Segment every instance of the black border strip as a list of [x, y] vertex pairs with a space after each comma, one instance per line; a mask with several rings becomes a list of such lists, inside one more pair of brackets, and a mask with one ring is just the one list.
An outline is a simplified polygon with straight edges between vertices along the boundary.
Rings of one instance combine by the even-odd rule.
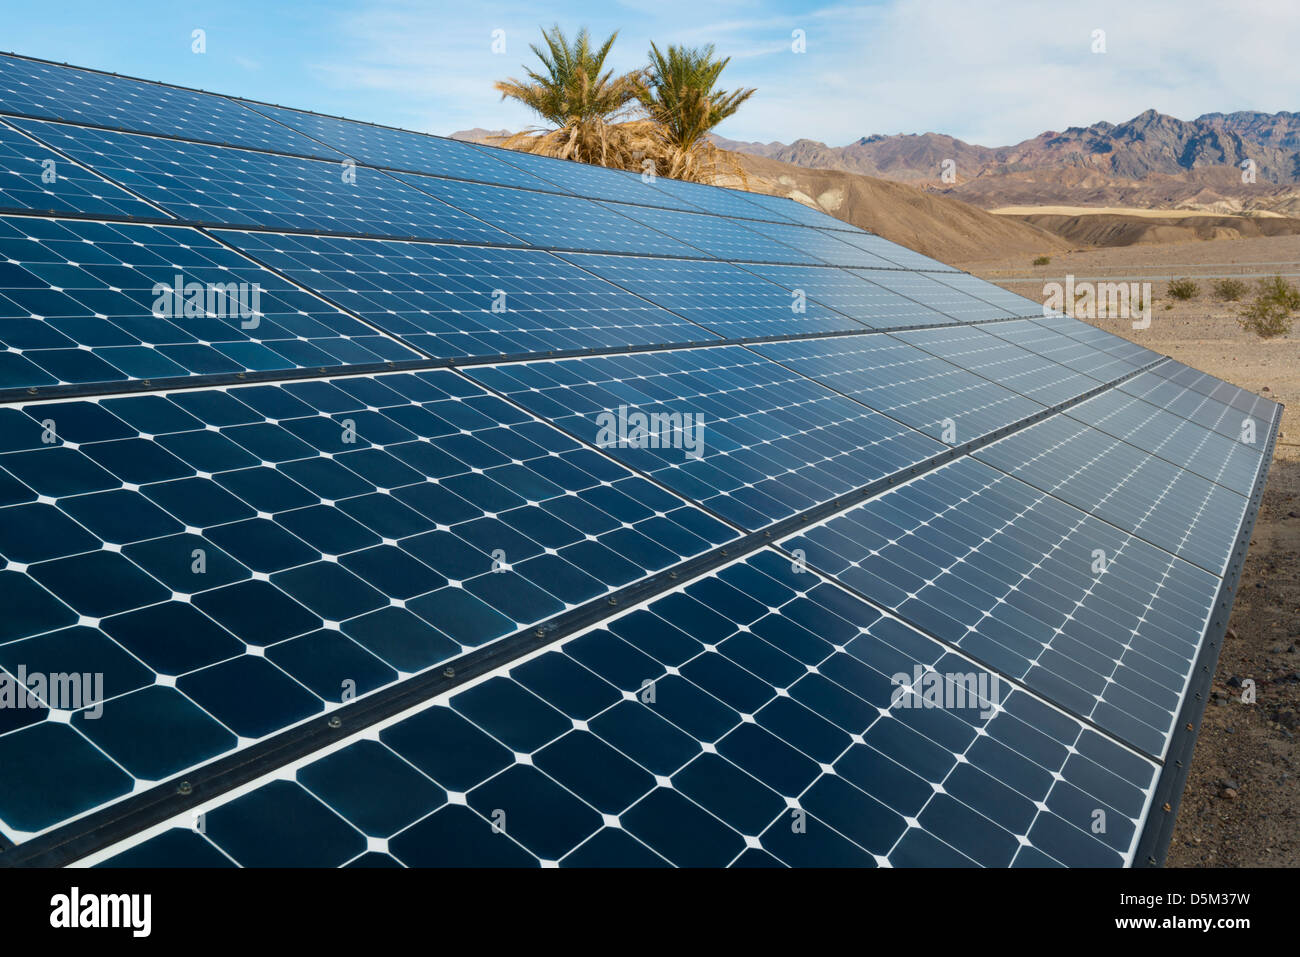
[[347, 736], [452, 689], [462, 683], [599, 622], [619, 609], [645, 601], [779, 540], [994, 441], [1093, 397], [1146, 370], [1142, 368], [964, 444], [948, 448], [921, 462], [708, 551], [602, 597], [441, 664], [429, 670], [308, 721], [137, 794], [126, 797], [10, 849], [0, 848], [0, 867], [62, 867], [116, 843]]
[[1163, 867], [1167, 858], [1206, 705], [1257, 517], [1260, 510], [1268, 473], [1272, 463], [1283, 407], [1280, 403], [1279, 410], [1270, 431], [1270, 437], [1239, 533], [1227, 575], [1222, 580], [1215, 602], [1215, 612], [1204, 636], [1192, 678], [1188, 685], [1185, 700], [1165, 755], [1164, 765], [1157, 783], [1143, 830], [1135, 847], [1133, 867]]

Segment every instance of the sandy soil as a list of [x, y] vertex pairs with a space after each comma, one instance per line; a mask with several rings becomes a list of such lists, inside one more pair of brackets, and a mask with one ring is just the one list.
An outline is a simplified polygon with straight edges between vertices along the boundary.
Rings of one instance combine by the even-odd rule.
[[[1079, 215], [1123, 215], [1156, 218], [1182, 219], [1195, 215], [1206, 215], [1208, 211], [1193, 209], [1153, 209], [1136, 207], [1106, 206], [1099, 207], [1060, 205], [1011, 205], [988, 210], [993, 214], [1002, 215], [1032, 215], [1037, 214], [1074, 216]], [[1252, 211], [1249, 215], [1267, 217], [1281, 217], [1277, 212], [1261, 211]]]
[[[1169, 853], [1168, 866], [1300, 866], [1300, 771], [1297, 767], [1296, 735], [1300, 733], [1300, 423], [1300, 321], [1289, 336], [1266, 343], [1240, 330], [1232, 317], [1236, 306], [1213, 301], [1205, 282], [1200, 299], [1176, 303], [1167, 296], [1167, 282], [1153, 282], [1154, 310], [1150, 329], [1135, 332], [1128, 320], [1098, 319], [1093, 324], [1287, 405], [1280, 438], [1215, 678]], [[1132, 276], [1138, 273], [1190, 275], [1230, 271], [1261, 274], [1300, 273], [1300, 237], [1269, 238], [1094, 250], [1055, 256], [1049, 266], [1031, 268], [1022, 258], [971, 264], [963, 267], [1041, 301], [1043, 281], [1060, 281], [1068, 271], [1079, 277]], [[1256, 683], [1257, 702], [1242, 704], [1241, 682], [1249, 678]], [[1033, 275], [1028, 283], [1007, 280]]]

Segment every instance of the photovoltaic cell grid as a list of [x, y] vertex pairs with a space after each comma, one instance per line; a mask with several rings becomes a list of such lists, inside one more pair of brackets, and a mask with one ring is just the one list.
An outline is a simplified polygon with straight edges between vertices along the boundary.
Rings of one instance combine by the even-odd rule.
[[140, 379], [370, 363], [419, 357], [417, 353], [288, 283], [193, 228], [9, 216], [0, 218], [0, 345], [0, 387], [27, 387], [69, 383], [104, 383]]
[[886, 329], [957, 323], [955, 319], [919, 301], [908, 298], [847, 270], [830, 267], [763, 264], [746, 264], [742, 268], [792, 290], [801, 292], [810, 300], [823, 304], [871, 328]]
[[[730, 346], [678, 352], [526, 363], [466, 370], [473, 377], [589, 444], [607, 444], [610, 454], [750, 532], [906, 469], [944, 450], [944, 445], [742, 347]], [[626, 437], [604, 433], [609, 412], [670, 417], [682, 434], [672, 448], [638, 441], [628, 428]], [[696, 432], [692, 421], [704, 423]]]
[[[490, 356], [708, 340], [718, 336], [547, 252], [518, 249], [355, 239], [339, 237], [220, 231], [216, 234], [264, 264], [433, 357]], [[609, 257], [616, 262], [647, 262], [660, 266], [664, 261]], [[727, 263], [717, 267], [740, 272]], [[591, 256], [573, 260], [583, 265]], [[711, 265], [691, 262], [686, 267]]]
[[753, 350], [951, 446], [966, 443], [1043, 411], [1044, 405], [889, 336], [838, 337], [756, 345]]
[[183, 219], [218, 224], [518, 244], [511, 236], [402, 183], [386, 173], [364, 167], [346, 167], [338, 163], [57, 124], [15, 120], [15, 124]]
[[638, 257], [565, 254], [564, 259], [727, 339], [819, 332], [863, 331], [867, 326], [849, 317], [835, 312], [805, 295], [801, 298], [793, 292], [750, 271], [727, 262], [655, 259]]
[[0, 711], [0, 766], [34, 770], [0, 777], [0, 821], [9, 837], [38, 832], [131, 791], [136, 780], [157, 781], [314, 715], [352, 688], [361, 695], [595, 598], [736, 536], [718, 521], [448, 371], [30, 405], [0, 410], [0, 601], [7, 610], [0, 627], [0, 666], [8, 673], [104, 673], [103, 717], [52, 714], [45, 708]]
[[335, 147], [346, 156], [367, 165], [533, 189], [549, 189], [549, 184], [512, 165], [503, 162], [468, 143], [257, 103], [239, 101], [244, 105], [314, 139]]
[[432, 197], [436, 197], [484, 221], [499, 224], [500, 229], [526, 244], [558, 249], [611, 251], [672, 256], [700, 255], [698, 251], [657, 230], [642, 227], [591, 200], [552, 193], [524, 191], [491, 185], [407, 174], [394, 174], [402, 181]]
[[807, 253], [770, 238], [754, 229], [761, 223], [743, 222], [709, 215], [605, 202], [604, 207], [663, 235], [674, 237], [707, 256], [736, 261], [791, 263], [816, 263], [820, 261]]
[[0, 208], [60, 212], [73, 212], [151, 218], [166, 218], [161, 211], [141, 201], [87, 169], [67, 160], [0, 121]]
[[955, 327], [905, 331], [894, 333], [900, 339], [1044, 404], [1050, 406], [1075, 398], [1101, 385], [1100, 381], [1024, 349], [986, 331], [986, 327], [959, 326]]
[[[103, 672], [108, 696], [103, 719], [36, 708], [0, 712], [0, 763], [41, 769], [31, 780], [0, 782], [0, 824], [18, 841], [339, 705], [346, 682], [367, 694], [737, 539], [923, 463], [930, 471], [762, 551], [495, 673], [367, 740], [301, 760], [298, 773], [211, 808], [207, 838], [174, 828], [126, 852], [119, 862], [353, 863], [1129, 864], [1219, 588], [1277, 425], [1277, 405], [792, 201], [600, 169], [0, 55], [0, 207], [116, 218], [174, 216], [216, 229], [13, 215], [0, 218], [0, 387], [93, 386], [144, 378], [320, 368], [320, 380], [26, 405], [0, 410], [0, 589], [15, 612], [0, 632], [0, 669]], [[325, 378], [341, 366], [429, 356], [481, 358], [683, 344], [673, 351], [475, 367], [472, 375], [513, 405], [448, 372]], [[894, 697], [917, 668], [992, 682], [994, 709], [904, 708]], [[261, 286], [257, 323], [242, 323], [219, 292], [194, 314], [162, 317], [150, 308], [176, 279]], [[599, 422], [656, 413], [686, 440], [698, 415], [703, 453], [605, 442]], [[816, 335], [741, 349], [710, 340]], [[935, 468], [946, 449], [974, 439], [972, 455]], [[1090, 833], [1095, 808], [1107, 809], [1110, 835]], [[488, 818], [513, 799], [504, 835]]]
[[[276, 780], [206, 808], [202, 836], [185, 820], [140, 843], [101, 855], [109, 867], [165, 864], [346, 866], [629, 866], [798, 866], [802, 865], [1115, 866], [1129, 859], [1158, 767], [895, 619], [772, 551], [765, 550], [508, 668], [322, 758], [300, 763], [290, 780]], [[929, 686], [956, 695], [958, 685], [935, 680], [940, 675], [969, 675], [958, 706], [944, 711], [913, 706]], [[1097, 809], [1108, 815], [1105, 834], [1092, 833]]]
[[181, 88], [0, 54], [0, 104], [6, 113], [181, 137], [186, 139], [340, 158], [339, 154], [224, 97]]
[[812, 566], [927, 632], [1158, 759], [1164, 754], [1219, 586], [1219, 578], [1064, 502], [970, 458], [962, 458], [783, 543], [786, 549], [800, 549]]
[[[1247, 505], [1246, 496], [1067, 417], [1054, 417], [992, 444], [973, 454], [981, 460], [1218, 575], [1223, 574]], [[1196, 440], [1187, 452], [1193, 456], [1206, 445]], [[1214, 433], [1189, 425], [1189, 429], [1207, 438]], [[1221, 464], [1219, 474], [1226, 470], [1232, 459]]]

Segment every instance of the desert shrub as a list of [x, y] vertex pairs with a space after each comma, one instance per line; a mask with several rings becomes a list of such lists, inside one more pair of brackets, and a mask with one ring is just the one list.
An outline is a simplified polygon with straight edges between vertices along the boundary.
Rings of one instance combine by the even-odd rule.
[[1242, 328], [1266, 339], [1279, 337], [1289, 333], [1292, 325], [1292, 312], [1300, 308], [1300, 290], [1280, 276], [1260, 280], [1254, 298], [1242, 308], [1238, 321]]
[[1180, 278], [1170, 282], [1168, 289], [1169, 295], [1175, 299], [1185, 301], [1195, 298], [1199, 295], [1200, 291], [1199, 285], [1189, 278]]
[[1040, 255], [1032, 261], [1032, 266], [1044, 266], [1051, 263], [1051, 257], [1044, 255]]
[[1215, 297], [1221, 301], [1234, 302], [1240, 300], [1247, 290], [1247, 286], [1242, 280], [1234, 278], [1223, 278], [1212, 283], [1212, 290]]

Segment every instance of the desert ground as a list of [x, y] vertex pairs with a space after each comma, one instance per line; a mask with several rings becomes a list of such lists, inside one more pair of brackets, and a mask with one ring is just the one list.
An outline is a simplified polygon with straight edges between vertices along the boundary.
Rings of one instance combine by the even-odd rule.
[[[1078, 279], [1152, 281], [1153, 310], [1151, 328], [1136, 332], [1128, 319], [1097, 319], [1095, 325], [1287, 405], [1277, 448], [1218, 666], [1168, 857], [1169, 867], [1300, 866], [1300, 795], [1295, 737], [1300, 733], [1300, 422], [1300, 324], [1285, 338], [1265, 341], [1241, 330], [1234, 319], [1237, 304], [1217, 302], [1210, 293], [1208, 278], [1198, 278], [1201, 295], [1184, 303], [1168, 297], [1168, 279], [1182, 277], [1300, 275], [1300, 237], [1284, 236], [1094, 249], [1051, 254], [1051, 264], [1034, 267], [1026, 256], [959, 263], [963, 268], [1041, 302], [1044, 283], [1072, 274]], [[1241, 703], [1241, 682], [1249, 677], [1257, 683], [1256, 703]]]

